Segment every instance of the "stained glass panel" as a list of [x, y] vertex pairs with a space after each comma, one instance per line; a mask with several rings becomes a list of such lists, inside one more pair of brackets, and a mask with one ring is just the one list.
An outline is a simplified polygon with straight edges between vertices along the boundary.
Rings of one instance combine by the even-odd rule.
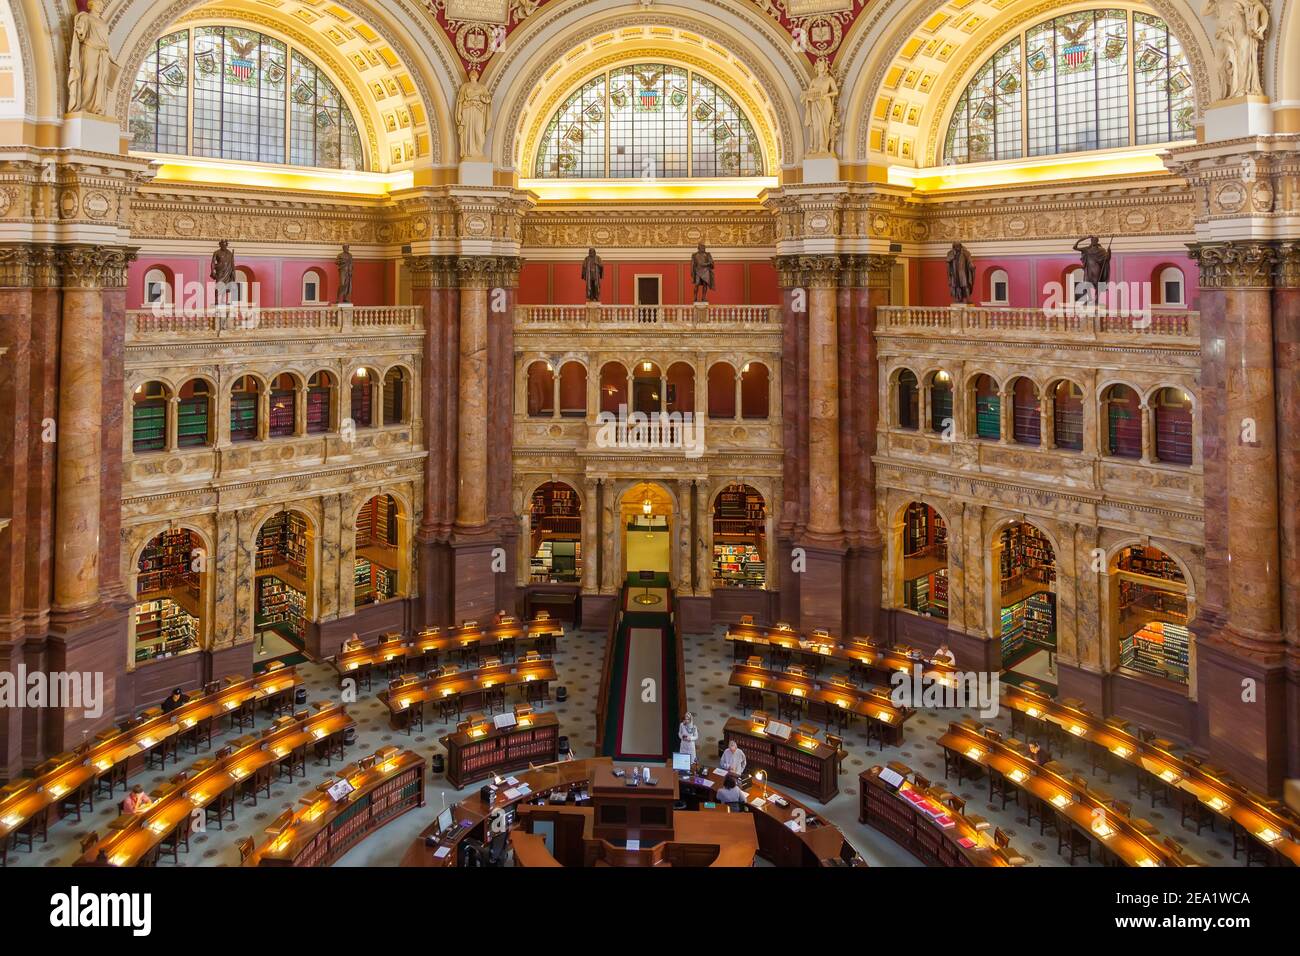
[[678, 66], [650, 63], [619, 67], [586, 82], [561, 105], [545, 128], [535, 160], [535, 175], [544, 178], [673, 178], [763, 175], [762, 154], [752, 126], [732, 97], [705, 78]]
[[[1130, 15], [1121, 9], [1071, 12], [1034, 26], [1025, 32], [1023, 64], [1019, 37], [999, 50], [981, 67], [957, 101], [944, 141], [943, 162], [961, 163], [1055, 154], [1173, 141], [1193, 136], [1194, 94], [1187, 57], [1163, 20], [1143, 14]], [[1130, 104], [1129, 81], [1136, 87], [1135, 103]], [[1023, 115], [1027, 114], [1028, 126], [1021, 132]]]
[[[203, 26], [162, 37], [144, 61], [134, 87], [130, 123], [133, 148], [152, 152], [183, 153], [247, 161], [354, 169], [364, 169], [364, 153], [356, 123], [334, 84], [308, 59], [279, 40], [244, 28]], [[192, 99], [192, 129], [187, 130], [189, 106]], [[291, 140], [286, 145], [286, 116]]]

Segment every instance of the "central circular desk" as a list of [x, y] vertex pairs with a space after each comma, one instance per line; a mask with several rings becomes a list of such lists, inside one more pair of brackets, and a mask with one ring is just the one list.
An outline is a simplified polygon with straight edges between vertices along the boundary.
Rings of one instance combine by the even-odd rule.
[[664, 765], [651, 766], [651, 782], [629, 787], [608, 757], [556, 762], [517, 773], [496, 789], [489, 806], [480, 791], [453, 806], [453, 827], [439, 835], [436, 822], [425, 828], [403, 857], [402, 866], [456, 866], [463, 840], [490, 841], [491, 818], [505, 815], [516, 867], [587, 866], [751, 866], [757, 856], [779, 866], [865, 865], [839, 829], [790, 794], [761, 784], [751, 785], [743, 811], [731, 812], [715, 799], [723, 778], [721, 773], [681, 774]]

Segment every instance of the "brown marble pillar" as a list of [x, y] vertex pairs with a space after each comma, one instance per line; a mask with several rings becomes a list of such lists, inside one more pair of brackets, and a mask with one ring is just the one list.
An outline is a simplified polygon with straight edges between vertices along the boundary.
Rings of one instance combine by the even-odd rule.
[[775, 261], [781, 292], [782, 316], [781, 398], [783, 459], [782, 498], [776, 535], [777, 584], [779, 591], [777, 615], [780, 620], [793, 623], [798, 620], [800, 575], [793, 570], [792, 551], [795, 539], [801, 532], [806, 520], [804, 505], [807, 482], [807, 403], [806, 354], [801, 352], [801, 344], [806, 342], [807, 320], [807, 291], [797, 256], [780, 256]]
[[[487, 298], [488, 350], [487, 374], [488, 378], [487, 504], [488, 518], [504, 548], [508, 570], [495, 575], [497, 607], [520, 614], [517, 564], [519, 555], [520, 522], [514, 508], [513, 497], [514, 361], [513, 332], [519, 277], [523, 259], [515, 257], [501, 257], [492, 276]], [[555, 377], [558, 388], [559, 371], [557, 367]]]
[[1213, 759], [1255, 788], [1272, 792], [1280, 789], [1286, 762], [1284, 733], [1286, 696], [1279, 573], [1278, 444], [1272, 288], [1279, 257], [1277, 247], [1263, 242], [1228, 242], [1195, 246], [1192, 251], [1199, 263], [1203, 325], [1202, 428], [1205, 471], [1204, 509], [1221, 519], [1206, 522], [1207, 580], [1222, 574], [1224, 584], [1207, 589], [1207, 603], [1192, 624], [1196, 645], [1197, 687], [1206, 744]]
[[458, 328], [458, 295], [455, 285], [455, 257], [444, 256], [410, 256], [405, 263], [411, 278], [413, 304], [421, 306], [424, 331], [421, 392], [425, 442], [428, 453], [425, 464], [421, 521], [415, 535], [418, 556], [419, 592], [418, 620], [425, 626], [445, 626], [452, 623], [452, 561], [449, 543], [454, 505], [454, 471], [456, 463], [456, 373], [459, 361]]
[[1280, 245], [1274, 297], [1274, 350], [1278, 456], [1279, 543], [1281, 591], [1281, 626], [1286, 648], [1286, 703], [1287, 777], [1300, 777], [1300, 240]]
[[488, 303], [491, 272], [495, 267], [495, 260], [484, 257], [468, 257], [460, 259], [458, 266], [460, 292], [459, 315], [459, 357], [458, 456], [456, 525], [458, 529], [479, 530], [487, 523], [488, 459], [487, 450], [489, 410], [488, 381]]

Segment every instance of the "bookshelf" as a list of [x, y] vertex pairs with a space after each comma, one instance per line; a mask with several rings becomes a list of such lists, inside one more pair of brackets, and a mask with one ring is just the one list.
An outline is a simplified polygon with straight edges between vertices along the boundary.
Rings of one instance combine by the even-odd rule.
[[198, 649], [198, 619], [169, 596], [140, 602], [135, 605], [135, 659], [137, 663], [168, 657], [187, 651]]
[[166, 399], [147, 399], [135, 401], [133, 408], [132, 420], [133, 452], [138, 453], [164, 450], [166, 446]]
[[936, 432], [944, 432], [947, 422], [953, 420], [953, 393], [951, 384], [943, 384], [935, 383], [931, 389], [931, 429]]
[[1044, 591], [1032, 595], [1025, 599], [1001, 608], [1000, 626], [1002, 657], [1004, 662], [1018, 656], [1023, 651], [1037, 649], [1054, 651], [1056, 647], [1055, 620], [1055, 597], [1053, 593]]
[[1001, 438], [1001, 419], [1000, 396], [994, 395], [976, 397], [976, 437], [980, 439], [997, 440]]
[[259, 534], [257, 554], [257, 569], [264, 570], [284, 565], [300, 578], [305, 580], [307, 576], [307, 549], [308, 545], [306, 520], [295, 512], [282, 512], [267, 519]]
[[280, 389], [271, 391], [270, 398], [268, 429], [268, 434], [271, 438], [292, 436], [295, 431], [296, 420], [295, 391], [291, 389], [287, 390]]
[[737, 544], [720, 544], [715, 542], [714, 549], [713, 572], [715, 586], [747, 587], [754, 588], [764, 587], [766, 573], [766, 564], [757, 545], [747, 543]]
[[246, 392], [232, 391], [230, 410], [230, 429], [232, 441], [245, 441], [256, 440], [258, 436], [258, 396], [256, 392]]
[[306, 434], [321, 434], [329, 431], [330, 419], [329, 411], [330, 407], [331, 390], [329, 386], [316, 386], [308, 389], [306, 415]]
[[1122, 551], [1117, 562], [1120, 570], [1155, 578], [1159, 578], [1180, 583], [1184, 583], [1184, 577], [1176, 561], [1158, 549], [1133, 546]]
[[175, 589], [182, 589], [197, 601], [199, 594], [199, 577], [193, 566], [194, 553], [200, 546], [200, 541], [187, 530], [180, 529], [161, 533], [151, 540], [142, 551], [137, 567], [138, 572], [136, 590], [138, 598], [143, 599], [150, 595]]
[[351, 388], [350, 412], [353, 423], [356, 427], [368, 427], [372, 425], [372, 386], [368, 376], [359, 379], [354, 376]]
[[1190, 639], [1187, 627], [1169, 621], [1151, 621], [1120, 641], [1120, 665], [1132, 670], [1185, 684], [1188, 680], [1190, 661]]
[[1068, 450], [1083, 450], [1083, 414], [1082, 391], [1072, 383], [1063, 383], [1057, 390], [1054, 405], [1054, 442], [1057, 447]]
[[576, 540], [544, 540], [540, 544], [530, 560], [530, 577], [534, 583], [576, 581], [581, 567], [581, 542]]
[[766, 509], [763, 497], [747, 485], [733, 484], [721, 491], [714, 504], [713, 521], [714, 542], [712, 568], [714, 586], [760, 588], [765, 585], [766, 571], [765, 551]]
[[918, 613], [944, 619], [948, 618], [948, 575], [946, 570], [942, 570], [904, 581], [904, 607]]
[[356, 524], [356, 545], [357, 549], [371, 547], [395, 547], [397, 543], [397, 525], [396, 504], [390, 495], [379, 495], [368, 500], [358, 512]]
[[210, 401], [206, 394], [181, 399], [178, 404], [178, 423], [177, 446], [183, 448], [204, 446], [210, 443], [209, 418]]
[[443, 741], [447, 750], [447, 780], [458, 789], [476, 781], [526, 768], [531, 764], [546, 764], [558, 760], [559, 721], [555, 713], [540, 713], [533, 716], [529, 727], [497, 728], [491, 725], [478, 738], [464, 731], [449, 735]]
[[1018, 395], [1013, 403], [1013, 438], [1017, 443], [1035, 445], [1039, 444], [1041, 440], [1041, 417], [1038, 399], [1030, 397], [1022, 399]]
[[782, 740], [769, 734], [753, 732], [749, 721], [730, 718], [724, 726], [723, 748], [734, 738], [747, 757], [747, 772], [751, 774], [756, 770], [763, 770], [773, 785], [790, 788], [812, 796], [824, 804], [838, 793], [838, 779], [835, 751], [820, 740], [811, 750], [797, 744], [797, 734], [791, 734], [789, 740]]
[[1000, 568], [1003, 593], [1027, 583], [1049, 586], [1056, 580], [1054, 554], [1049, 541], [1033, 525], [1021, 523], [1004, 529], [1002, 533]]
[[255, 617], [255, 626], [259, 628], [273, 628], [300, 641], [304, 635], [305, 594], [273, 575], [265, 575], [257, 578], [257, 611]]
[[1108, 446], [1109, 454], [1117, 457], [1140, 458], [1142, 453], [1142, 427], [1140, 410], [1136, 407], [1112, 398], [1107, 404], [1108, 438]]
[[1168, 402], [1162, 398], [1157, 404], [1155, 414], [1155, 447], [1157, 459], [1163, 462], [1186, 465], [1192, 464], [1192, 418], [1190, 406], [1176, 402]]
[[381, 600], [388, 599], [395, 594], [396, 572], [362, 557], [357, 557], [354, 569], [355, 601], [357, 606], [362, 605], [371, 594]]

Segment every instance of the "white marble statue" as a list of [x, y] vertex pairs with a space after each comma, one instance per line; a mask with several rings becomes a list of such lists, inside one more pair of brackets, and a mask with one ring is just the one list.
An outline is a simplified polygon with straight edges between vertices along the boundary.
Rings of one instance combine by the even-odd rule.
[[485, 148], [487, 123], [491, 102], [491, 93], [479, 79], [479, 72], [474, 70], [469, 73], [469, 79], [461, 86], [457, 96], [455, 117], [461, 150], [461, 159], [467, 161], [486, 161]]
[[1269, 10], [1263, 0], [1209, 0], [1204, 9], [1205, 15], [1215, 17], [1217, 22], [1215, 34], [1220, 93], [1222, 99], [1264, 94], [1259, 67], [1260, 55], [1270, 24]]
[[808, 133], [807, 156], [833, 156], [833, 142], [836, 132], [836, 100], [839, 90], [824, 58], [819, 58], [816, 63], [815, 74], [808, 87], [803, 91], [802, 100], [805, 110], [805, 127]]
[[73, 20], [68, 79], [68, 112], [82, 111], [102, 115], [107, 115], [107, 96], [112, 62], [109, 52], [108, 25], [101, 16], [102, 0], [88, 0], [86, 10], [77, 13]]

